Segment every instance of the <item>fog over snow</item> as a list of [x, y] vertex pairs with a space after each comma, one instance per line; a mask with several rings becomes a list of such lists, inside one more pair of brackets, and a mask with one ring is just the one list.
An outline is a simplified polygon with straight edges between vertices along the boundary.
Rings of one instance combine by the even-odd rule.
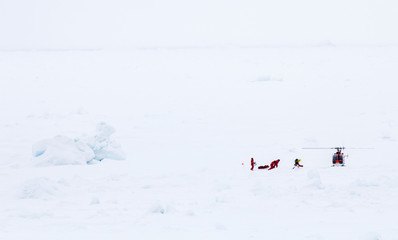
[[161, 0], [139, 1], [116, 0], [112, 1], [75, 0], [67, 1], [51, 0], [23, 1], [1, 0], [0, 5], [0, 27], [2, 34], [0, 41], [0, 49], [60, 49], [150, 47], [239, 46], [306, 44], [397, 44], [398, 36], [396, 30], [398, 3], [393, 0], [345, 0], [323, 1], [310, 0], [296, 1], [292, 0], [270, 1], [251, 0], [245, 1], [231, 0], [203, 1]]
[[[397, 67], [398, 63], [397, 2], [388, 0], [370, 1], [294, 1], [290, 0], [274, 1], [46, 1], [0, 0], [0, 239], [297, 239], [316, 240], [333, 239], [398, 239], [398, 180], [397, 151], [398, 129]], [[345, 147], [346, 163], [345, 167], [331, 167], [334, 149], [302, 149]], [[260, 165], [269, 165], [273, 160], [280, 159], [279, 167], [271, 170], [250, 169], [251, 157]], [[302, 168], [293, 168], [295, 158], [301, 158]]]

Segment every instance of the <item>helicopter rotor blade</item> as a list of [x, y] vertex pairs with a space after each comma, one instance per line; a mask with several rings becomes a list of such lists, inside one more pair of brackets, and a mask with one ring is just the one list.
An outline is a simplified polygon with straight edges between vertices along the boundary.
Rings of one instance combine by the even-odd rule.
[[304, 149], [376, 149], [374, 148], [362, 148], [350, 147], [346, 148], [348, 147], [332, 147], [326, 148], [322, 147], [319, 147], [315, 148], [301, 148]]
[[[339, 147], [326, 147], [328, 148], [322, 147], [317, 147], [315, 148], [301, 148], [304, 149], [332, 149], [341, 148]], [[344, 149], [344, 147], [340, 147], [343, 149]]]
[[361, 148], [351, 147], [349, 148], [345, 148], [348, 149], [371, 149], [369, 150], [374, 149], [376, 148]]

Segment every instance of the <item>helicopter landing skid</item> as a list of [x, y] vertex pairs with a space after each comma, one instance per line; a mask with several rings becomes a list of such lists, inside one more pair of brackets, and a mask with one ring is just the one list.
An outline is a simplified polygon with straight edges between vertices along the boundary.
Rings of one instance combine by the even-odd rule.
[[346, 165], [344, 164], [332, 164], [331, 167], [343, 167]]

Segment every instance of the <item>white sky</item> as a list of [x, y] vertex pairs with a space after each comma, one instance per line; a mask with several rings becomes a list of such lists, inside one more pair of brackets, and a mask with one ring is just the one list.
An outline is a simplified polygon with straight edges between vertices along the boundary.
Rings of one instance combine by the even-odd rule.
[[398, 1], [394, 0], [239, 0], [202, 0], [198, 1], [168, 0], [67, 0], [0, 0], [0, 49], [84, 48], [132, 47], [181, 46], [238, 45], [299, 44], [308, 44], [330, 42], [337, 44], [375, 44], [398, 43], [397, 25], [398, 21]]

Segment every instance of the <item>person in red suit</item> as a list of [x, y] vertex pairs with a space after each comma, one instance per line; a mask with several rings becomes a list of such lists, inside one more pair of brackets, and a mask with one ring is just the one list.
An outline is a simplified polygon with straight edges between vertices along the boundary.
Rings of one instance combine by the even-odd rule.
[[251, 171], [253, 171], [254, 167], [256, 165], [256, 161], [255, 163], [254, 158], [251, 158]]
[[278, 159], [276, 160], [272, 162], [271, 161], [270, 168], [267, 170], [270, 170], [278, 167], [278, 165], [280, 161], [280, 159]]

